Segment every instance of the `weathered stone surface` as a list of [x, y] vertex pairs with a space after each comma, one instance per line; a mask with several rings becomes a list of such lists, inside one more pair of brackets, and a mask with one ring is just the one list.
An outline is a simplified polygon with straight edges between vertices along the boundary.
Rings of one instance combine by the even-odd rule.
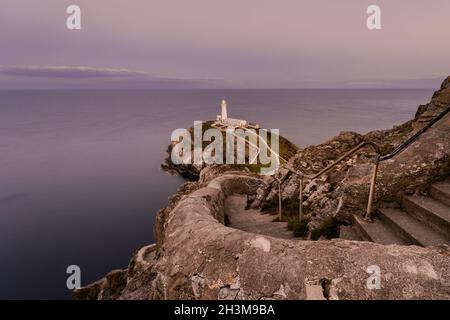
[[419, 106], [415, 118], [413, 122], [413, 126], [416, 130], [422, 127], [436, 116], [445, 109], [448, 105], [450, 101], [450, 77], [447, 77], [443, 82], [439, 90], [435, 92], [429, 104]]
[[74, 291], [73, 295], [75, 299], [93, 300], [96, 299], [108, 300], [113, 299], [150, 299], [149, 290], [155, 277], [152, 268], [155, 262], [156, 245], [153, 244], [142, 248], [136, 251], [129, 264], [128, 268], [124, 270], [114, 270], [110, 272], [103, 278], [89, 285]]
[[[165, 231], [164, 254], [138, 269], [135, 264], [141, 264], [143, 254], [136, 254], [128, 272], [127, 284], [118, 298], [123, 299], [319, 299], [318, 285], [323, 288], [323, 297], [329, 299], [450, 299], [450, 251], [446, 248], [426, 248], [398, 246], [384, 246], [372, 243], [340, 240], [326, 241], [299, 241], [280, 239], [245, 232], [227, 227], [220, 222], [224, 208], [224, 199], [236, 191], [248, 193], [255, 189], [253, 184], [262, 183], [251, 176], [224, 175], [213, 180], [206, 186], [183, 198], [168, 215]], [[378, 265], [381, 271], [381, 288], [370, 290], [366, 285], [369, 275], [366, 271], [370, 265]], [[93, 297], [98, 290], [98, 284], [93, 284], [92, 290], [82, 289], [76, 294], [78, 298]]]
[[126, 278], [127, 270], [114, 270], [109, 272], [105, 277], [98, 281], [85, 287], [75, 290], [73, 296], [75, 299], [94, 300], [100, 299], [105, 300], [114, 300], [119, 298], [122, 292], [126, 285]]

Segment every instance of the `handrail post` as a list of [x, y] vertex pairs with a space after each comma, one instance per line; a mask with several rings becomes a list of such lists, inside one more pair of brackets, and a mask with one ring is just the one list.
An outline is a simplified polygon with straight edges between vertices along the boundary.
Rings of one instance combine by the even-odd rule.
[[370, 186], [368, 201], [366, 215], [365, 214], [365, 219], [370, 221], [371, 219], [373, 202], [375, 190], [377, 174], [379, 162], [379, 156], [378, 154], [375, 158], [372, 175]]
[[281, 181], [282, 180], [278, 179], [279, 191], [279, 200], [278, 202], [279, 206], [278, 210], [279, 208], [279, 220], [281, 223], [282, 219], [282, 203], [281, 186]]
[[303, 215], [303, 176], [301, 173], [299, 183], [299, 221], [302, 221]]

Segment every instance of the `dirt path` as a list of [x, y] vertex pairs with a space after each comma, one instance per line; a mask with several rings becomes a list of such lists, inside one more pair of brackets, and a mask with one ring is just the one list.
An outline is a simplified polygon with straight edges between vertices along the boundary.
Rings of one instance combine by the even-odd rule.
[[253, 233], [286, 239], [294, 239], [293, 232], [288, 230], [287, 229], [287, 222], [271, 222], [277, 217], [273, 215], [264, 214], [257, 210], [252, 209], [248, 210], [245, 210], [246, 202], [246, 196], [244, 195], [235, 194], [227, 197], [225, 204], [225, 212], [228, 216], [229, 222], [228, 226], [234, 228]]

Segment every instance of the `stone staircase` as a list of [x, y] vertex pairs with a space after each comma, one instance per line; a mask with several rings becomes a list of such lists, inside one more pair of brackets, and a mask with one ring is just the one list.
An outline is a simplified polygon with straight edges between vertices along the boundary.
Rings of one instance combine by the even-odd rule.
[[229, 195], [225, 200], [225, 214], [227, 215], [229, 222], [228, 226], [233, 228], [242, 230], [247, 232], [279, 238], [296, 240], [300, 240], [300, 238], [294, 238], [293, 231], [287, 230], [287, 222], [272, 222], [277, 216], [268, 214], [264, 214], [258, 210], [252, 209], [246, 209], [247, 197], [246, 195], [238, 194]]
[[430, 246], [446, 244], [450, 245], [450, 178], [444, 181], [435, 183], [430, 187], [429, 192], [430, 196], [404, 196], [400, 209], [386, 208], [379, 208], [373, 223], [365, 221], [361, 216], [354, 216], [354, 221], [352, 226], [341, 227], [341, 238], [356, 240], [361, 240], [370, 241], [383, 244], [392, 244]]

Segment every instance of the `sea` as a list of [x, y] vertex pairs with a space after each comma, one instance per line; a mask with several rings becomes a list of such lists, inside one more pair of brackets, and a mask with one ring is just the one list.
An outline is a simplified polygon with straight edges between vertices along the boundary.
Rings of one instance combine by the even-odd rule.
[[377, 129], [387, 129], [413, 118], [418, 105], [430, 101], [433, 90], [298, 89], [270, 89], [264, 90], [134, 90], [0, 91], [0, 299], [71, 299], [71, 292], [66, 286], [68, 265], [80, 266], [81, 284], [85, 285], [102, 277], [111, 270], [126, 267], [135, 250], [154, 242], [153, 227], [157, 211], [166, 205], [169, 197], [184, 181], [181, 177], [169, 175], [160, 169], [173, 129], [192, 127], [194, 120], [212, 120], [220, 113], [221, 99], [227, 99], [228, 116], [259, 123], [262, 128], [280, 130], [280, 134], [301, 147], [323, 142], [343, 131], [366, 132]]

